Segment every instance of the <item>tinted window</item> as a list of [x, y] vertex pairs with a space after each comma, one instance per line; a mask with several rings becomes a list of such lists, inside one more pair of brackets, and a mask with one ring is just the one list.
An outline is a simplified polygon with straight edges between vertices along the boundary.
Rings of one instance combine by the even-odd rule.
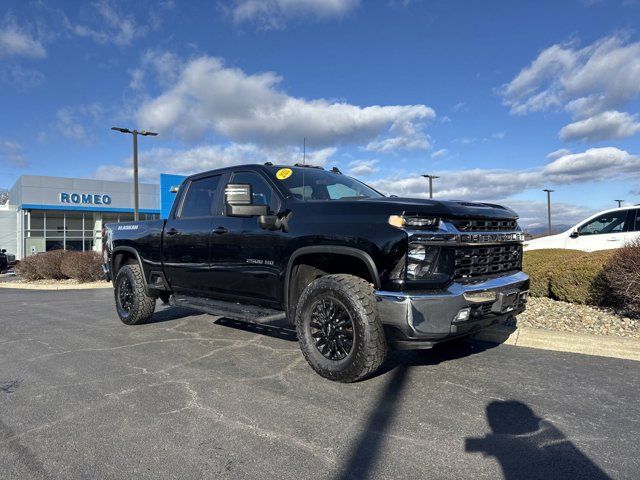
[[255, 205], [267, 205], [272, 213], [277, 213], [279, 209], [279, 200], [277, 196], [264, 178], [255, 172], [238, 172], [233, 174], [231, 182], [234, 183], [243, 183], [252, 185], [253, 203]]
[[610, 233], [618, 233], [624, 231], [624, 226], [627, 215], [627, 210], [617, 211], [607, 213], [599, 216], [583, 225], [578, 228], [579, 233], [582, 235], [605, 234]]
[[[275, 178], [297, 198], [308, 200], [332, 200], [366, 198], [379, 198], [384, 196], [362, 183], [345, 175], [321, 169], [300, 167], [269, 167]], [[279, 170], [290, 170], [289, 174], [282, 178], [278, 178]]]
[[[629, 212], [630, 217], [631, 215], [630, 230], [633, 231], [640, 231], [640, 210], [633, 210]], [[634, 223], [634, 219], [635, 217], [635, 221]]]
[[216, 197], [220, 176], [213, 176], [195, 180], [191, 182], [186, 193], [186, 196], [182, 206], [180, 217], [184, 218], [210, 216], [215, 216], [215, 205]]

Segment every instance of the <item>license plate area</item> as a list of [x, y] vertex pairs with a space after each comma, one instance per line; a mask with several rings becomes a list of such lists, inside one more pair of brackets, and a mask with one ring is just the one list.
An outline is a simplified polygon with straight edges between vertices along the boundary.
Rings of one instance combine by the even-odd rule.
[[492, 313], [507, 313], [515, 310], [519, 306], [519, 301], [520, 291], [516, 289], [498, 293], [497, 301], [493, 304], [492, 309]]

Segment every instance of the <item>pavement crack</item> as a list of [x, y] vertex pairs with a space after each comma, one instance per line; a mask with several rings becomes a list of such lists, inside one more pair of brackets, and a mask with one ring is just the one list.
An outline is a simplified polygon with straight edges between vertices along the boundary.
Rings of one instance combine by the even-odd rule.
[[95, 348], [88, 348], [69, 350], [41, 355], [25, 360], [25, 361], [29, 362], [46, 358], [70, 354], [93, 352], [104, 352], [124, 349], [153, 344], [176, 342], [195, 341], [207, 341], [234, 342], [234, 340], [228, 339], [182, 338], [175, 338], [171, 339], [167, 339], [153, 340], [131, 344], [121, 345], [113, 347]]

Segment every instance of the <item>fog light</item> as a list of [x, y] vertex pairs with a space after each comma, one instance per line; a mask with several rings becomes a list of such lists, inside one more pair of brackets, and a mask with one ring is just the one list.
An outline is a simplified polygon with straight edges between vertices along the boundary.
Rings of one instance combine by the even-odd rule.
[[486, 291], [482, 292], [468, 292], [463, 295], [465, 299], [470, 302], [477, 303], [493, 302], [497, 299], [497, 295], [495, 291]]
[[460, 310], [456, 316], [455, 320], [458, 321], [463, 321], [468, 320], [470, 316], [471, 310], [470, 308], [465, 308]]

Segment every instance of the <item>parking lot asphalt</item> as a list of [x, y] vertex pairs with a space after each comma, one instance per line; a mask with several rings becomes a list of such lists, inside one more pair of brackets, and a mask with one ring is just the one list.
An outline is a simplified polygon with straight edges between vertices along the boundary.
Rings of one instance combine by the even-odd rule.
[[378, 376], [355, 384], [337, 384], [319, 377], [305, 364], [292, 331], [276, 327], [253, 326], [159, 305], [152, 324], [130, 327], [118, 322], [110, 290], [48, 292], [0, 290], [0, 478], [283, 478], [287, 479], [406, 478], [637, 478], [640, 467], [640, 362], [467, 341], [426, 351], [396, 352]]

